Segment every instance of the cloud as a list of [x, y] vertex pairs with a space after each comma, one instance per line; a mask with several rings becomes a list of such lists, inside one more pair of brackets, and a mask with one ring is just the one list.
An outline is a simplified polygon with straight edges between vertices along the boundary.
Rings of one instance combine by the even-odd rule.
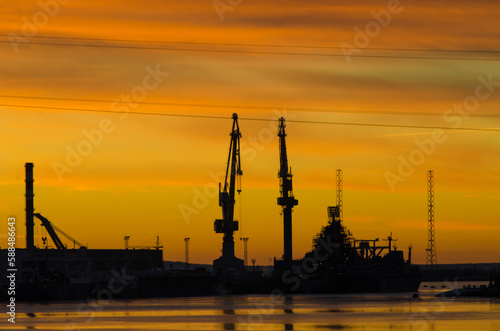
[[[125, 199], [128, 213], [138, 218], [147, 211], [152, 223], [164, 232], [182, 236], [185, 231], [176, 203], [193, 201], [193, 189], [214, 181], [208, 173], [226, 170], [232, 112], [238, 112], [242, 117], [274, 118], [273, 108], [291, 107], [405, 111], [442, 113], [475, 91], [478, 76], [492, 74], [500, 81], [496, 62], [357, 58], [348, 65], [343, 57], [165, 51], [28, 45], [15, 54], [7, 43], [0, 50], [3, 94], [49, 97], [62, 97], [105, 100], [99, 103], [1, 98], [0, 102], [36, 106], [110, 109], [111, 102], [141, 83], [146, 66], [160, 65], [171, 75], [145, 99], [154, 102], [259, 106], [264, 110], [140, 105], [136, 111], [225, 116], [227, 120], [193, 119], [131, 115], [124, 121], [116, 119], [116, 129], [60, 184], [51, 167], [53, 161], [65, 161], [67, 146], [75, 146], [83, 137], [82, 130], [91, 130], [107, 115], [66, 111], [2, 109], [1, 153], [3, 168], [0, 178], [5, 206], [22, 215], [23, 163], [32, 160], [36, 165], [37, 201], [58, 210], [57, 202], [67, 194], [84, 197], [89, 206], [99, 206], [100, 198], [119, 207]], [[399, 156], [407, 157], [416, 147], [415, 139], [428, 139], [427, 130], [297, 123], [288, 123], [288, 154], [299, 204], [295, 212], [306, 221], [299, 224], [301, 249], [310, 248], [310, 239], [326, 220], [325, 207], [333, 202], [335, 186], [334, 169], [343, 168], [346, 209], [355, 225], [388, 226], [425, 231], [426, 193], [426, 171], [431, 168], [435, 170], [441, 229], [449, 229], [442, 249], [452, 249], [454, 237], [449, 233], [472, 231], [493, 240], [496, 227], [492, 221], [499, 210], [492, 201], [498, 198], [498, 139], [486, 132], [450, 132], [447, 139], [392, 195], [383, 176], [385, 171], [397, 171]], [[282, 48], [275, 45], [285, 45], [338, 47], [341, 42], [352, 43], [356, 35], [355, 26], [362, 28], [374, 18], [370, 12], [383, 10], [387, 4], [365, 0], [339, 5], [328, 1], [256, 0], [243, 2], [220, 21], [211, 1], [168, 2], [153, 0], [146, 5], [135, 1], [85, 1], [71, 1], [45, 26], [39, 30], [39, 35], [157, 41], [257, 44], [270, 44], [276, 47], [192, 45], [182, 44], [183, 48], [342, 54], [340, 49]], [[497, 26], [499, 7], [496, 1], [402, 1], [404, 10], [370, 42], [369, 47], [479, 50], [500, 48], [500, 32]], [[243, 186], [248, 188], [244, 210], [250, 210], [256, 239], [265, 220], [258, 216], [256, 206], [279, 219], [275, 200], [278, 193], [278, 153], [275, 123], [240, 120], [243, 140], [254, 138], [262, 146], [245, 153]], [[290, 111], [297, 120], [418, 125], [444, 125], [442, 118], [341, 114], [324, 112]], [[23, 1], [12, 5], [0, 14], [0, 30], [22, 34], [23, 17], [30, 19], [39, 8], [37, 1]], [[469, 53], [413, 52], [392, 50], [375, 52], [363, 49], [360, 54], [438, 56], [473, 56]], [[194, 237], [205, 238], [211, 223], [204, 224], [204, 217], [218, 213], [217, 201], [213, 198], [213, 205], [199, 216], [199, 224], [190, 228]], [[74, 224], [86, 224], [91, 210], [69, 199], [74, 205], [66, 211]], [[101, 45], [182, 47], [155, 43], [65, 40], [69, 43], [91, 43]], [[497, 91], [478, 111], [495, 113], [500, 95]], [[464, 117], [463, 126], [498, 126], [494, 120], [482, 120]], [[118, 220], [123, 215], [103, 207], [98, 218]], [[486, 220], [477, 227], [469, 214], [472, 210]], [[267, 144], [260, 140], [264, 129], [274, 137]], [[221, 241], [214, 234], [210, 248], [217, 252]], [[410, 238], [404, 240], [422, 241], [421, 233], [409, 233]], [[316, 219], [317, 229], [308, 229], [310, 219]], [[121, 234], [111, 243], [122, 248]], [[182, 256], [182, 240], [173, 253]], [[73, 233], [76, 226], [68, 223], [68, 232]], [[47, 39], [33, 37], [31, 41], [42, 42]], [[74, 213], [80, 207], [88, 214]], [[479, 243], [478, 252], [487, 249]], [[260, 252], [259, 258], [266, 259], [265, 252]], [[103, 231], [113, 231], [110, 224]]]

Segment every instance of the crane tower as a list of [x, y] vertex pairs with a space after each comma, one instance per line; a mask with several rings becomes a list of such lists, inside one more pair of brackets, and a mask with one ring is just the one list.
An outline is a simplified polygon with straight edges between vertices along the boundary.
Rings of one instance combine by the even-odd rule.
[[[244, 261], [234, 256], [234, 237], [233, 233], [238, 230], [238, 222], [234, 220], [235, 190], [236, 192], [236, 178], [242, 175], [240, 160], [240, 141], [241, 135], [238, 123], [238, 116], [234, 113], [232, 117], [233, 121], [229, 151], [228, 161], [226, 169], [225, 180], [223, 188], [221, 183], [219, 183], [219, 204], [222, 208], [222, 219], [216, 219], [214, 223], [214, 229], [216, 233], [224, 233], [223, 239], [222, 256], [213, 261], [214, 272], [223, 269], [229, 269], [244, 270]], [[242, 191], [238, 186], [238, 192]]]
[[286, 138], [285, 127], [285, 120], [282, 116], [279, 120], [279, 128], [278, 132], [280, 157], [280, 169], [278, 175], [280, 182], [280, 196], [277, 200], [278, 205], [282, 206], [284, 233], [284, 247], [283, 260], [286, 266], [291, 265], [293, 259], [292, 250], [292, 210], [294, 206], [298, 205], [298, 200], [294, 198], [292, 187], [292, 176], [291, 169], [288, 168], [287, 154], [285, 136]]

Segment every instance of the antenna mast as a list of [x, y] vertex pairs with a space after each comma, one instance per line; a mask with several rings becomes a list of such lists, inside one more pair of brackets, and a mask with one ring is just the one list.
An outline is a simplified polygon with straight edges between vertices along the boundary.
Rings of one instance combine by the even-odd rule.
[[336, 174], [336, 178], [337, 190], [336, 194], [337, 202], [339, 217], [340, 222], [344, 221], [343, 220], [343, 178], [342, 171], [341, 169], [337, 169]]
[[428, 191], [428, 241], [427, 256], [426, 263], [431, 266], [437, 264], [437, 259], [435, 241], [434, 215], [434, 175], [432, 170], [430, 170], [427, 177]]

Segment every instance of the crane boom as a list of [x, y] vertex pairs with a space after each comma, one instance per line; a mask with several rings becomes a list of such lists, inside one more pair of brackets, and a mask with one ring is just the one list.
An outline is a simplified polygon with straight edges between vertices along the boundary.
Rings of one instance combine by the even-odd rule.
[[37, 212], [33, 215], [38, 218], [42, 223], [42, 226], [44, 226], [49, 234], [52, 240], [58, 249], [64, 249], [66, 248], [59, 238], [55, 232], [53, 227], [50, 221]]
[[65, 249], [66, 247], [62, 242], [56, 232], [57, 231], [68, 239], [72, 241], [72, 242], [80, 247], [84, 247], [86, 246], [82, 244], [67, 234], [62, 230], [52, 223], [46, 218], [40, 214], [35, 212], [34, 216], [38, 218], [42, 223], [42, 226], [44, 226], [49, 234], [57, 249]]
[[284, 248], [283, 259], [285, 266], [289, 266], [292, 262], [293, 257], [292, 252], [292, 211], [294, 206], [298, 205], [298, 200], [294, 198], [292, 186], [292, 176], [291, 169], [288, 168], [287, 152], [286, 145], [285, 120], [282, 116], [279, 120], [278, 136], [279, 138], [280, 164], [280, 169], [278, 173], [278, 176], [280, 180], [280, 196], [277, 200], [278, 205], [282, 206], [284, 233]]
[[215, 233], [224, 233], [223, 241], [222, 256], [218, 259], [214, 260], [214, 270], [234, 268], [235, 269], [243, 269], [243, 260], [236, 258], [234, 254], [234, 237], [233, 232], [238, 230], [238, 222], [234, 220], [235, 190], [236, 192], [236, 177], [242, 175], [240, 159], [240, 142], [241, 134], [239, 129], [237, 113], [232, 115], [233, 121], [229, 151], [228, 160], [226, 168], [225, 180], [223, 188], [221, 183], [219, 183], [219, 204], [222, 208], [222, 219], [215, 219], [214, 226]]
[[56, 224], [51, 223], [51, 224], [54, 229], [55, 230], [61, 234], [69, 240], [75, 245], [77, 245], [80, 247], [86, 247], [85, 245], [79, 242], [75, 239], [73, 238], [62, 230], [55, 225]]

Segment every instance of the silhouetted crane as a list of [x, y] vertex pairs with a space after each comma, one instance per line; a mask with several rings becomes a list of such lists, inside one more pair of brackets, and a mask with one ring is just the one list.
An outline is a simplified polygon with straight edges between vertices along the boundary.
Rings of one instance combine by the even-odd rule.
[[[225, 269], [231, 269], [244, 270], [244, 265], [243, 260], [236, 258], [234, 254], [234, 239], [233, 232], [238, 230], [238, 222], [234, 220], [235, 190], [236, 192], [236, 176], [241, 176], [242, 174], [240, 159], [240, 141], [241, 135], [237, 119], [237, 114], [232, 114], [233, 121], [227, 166], [223, 190], [220, 182], [219, 185], [219, 204], [222, 208], [223, 219], [215, 219], [214, 226], [215, 233], [224, 233], [223, 241], [222, 256], [213, 262], [214, 270]], [[242, 189], [238, 187], [238, 193]]]
[[294, 206], [298, 205], [298, 200], [293, 197], [291, 167], [289, 170], [288, 165], [287, 154], [285, 136], [286, 138], [285, 129], [285, 120], [282, 116], [279, 120], [279, 128], [278, 132], [280, 156], [280, 169], [278, 175], [280, 182], [280, 191], [281, 195], [277, 200], [278, 205], [282, 206], [284, 233], [284, 247], [283, 260], [286, 266], [289, 266], [292, 262], [293, 257], [292, 254], [292, 210]]
[[62, 230], [56, 226], [43, 216], [39, 213], [35, 213], [34, 216], [38, 218], [46, 229], [52, 240], [56, 246], [57, 249], [66, 249], [66, 246], [65, 246], [57, 235], [55, 231], [59, 232], [61, 234], [71, 241], [73, 242], [74, 246], [77, 245], [80, 247], [84, 247], [86, 246], [82, 244], [67, 234]]

